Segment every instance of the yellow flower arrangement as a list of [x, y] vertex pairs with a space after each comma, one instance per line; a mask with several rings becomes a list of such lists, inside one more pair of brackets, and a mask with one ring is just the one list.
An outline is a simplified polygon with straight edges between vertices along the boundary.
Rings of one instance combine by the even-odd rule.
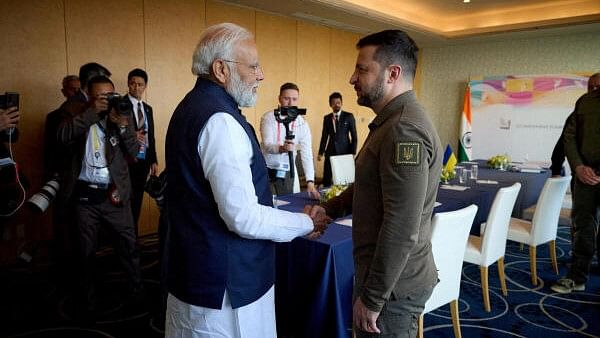
[[321, 199], [324, 203], [325, 202], [341, 194], [348, 186], [346, 185], [333, 185], [328, 189], [324, 190], [324, 192], [322, 195]]
[[454, 169], [450, 170], [443, 168], [440, 178], [441, 182], [446, 183], [450, 180], [456, 177], [456, 172]]
[[510, 158], [506, 155], [497, 155], [488, 159], [487, 163], [489, 167], [495, 169], [506, 170], [508, 167], [510, 160]]

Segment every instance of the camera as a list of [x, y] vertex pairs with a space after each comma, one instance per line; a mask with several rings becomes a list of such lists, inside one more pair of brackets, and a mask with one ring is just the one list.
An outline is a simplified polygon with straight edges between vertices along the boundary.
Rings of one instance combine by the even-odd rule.
[[296, 106], [288, 106], [286, 107], [279, 107], [274, 109], [274, 114], [277, 121], [285, 124], [290, 122], [295, 121], [298, 115], [306, 115], [306, 108], [299, 108]]
[[7, 109], [11, 107], [19, 107], [19, 94], [14, 92], [6, 92], [5, 94], [1, 95], [0, 96], [0, 109]]
[[44, 185], [39, 192], [29, 198], [28, 203], [32, 208], [41, 213], [45, 212], [48, 207], [55, 197], [60, 188], [60, 183], [59, 178], [55, 176]]
[[106, 93], [109, 108], [108, 109], [109, 112], [113, 107], [120, 115], [129, 115], [132, 113], [132, 109], [131, 105], [129, 101], [126, 97], [122, 96], [118, 93], [114, 92]]
[[150, 197], [154, 198], [156, 202], [159, 206], [163, 206], [165, 190], [167, 185], [166, 178], [166, 172], [164, 169], [159, 176], [151, 175], [148, 179], [145, 185], [144, 189], [150, 196]]

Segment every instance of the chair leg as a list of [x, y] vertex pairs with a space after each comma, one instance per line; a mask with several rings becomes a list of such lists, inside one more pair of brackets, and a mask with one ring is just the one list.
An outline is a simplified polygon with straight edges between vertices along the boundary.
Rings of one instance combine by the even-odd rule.
[[452, 319], [453, 327], [455, 338], [462, 338], [461, 333], [459, 316], [458, 301], [459, 300], [452, 300], [450, 304], [451, 315]]
[[502, 292], [505, 297], [507, 296], [507, 291], [506, 280], [504, 270], [504, 257], [502, 257], [497, 261], [498, 265], [497, 265]]
[[554, 270], [557, 275], [559, 274], [557, 262], [556, 249], [556, 242], [555, 240], [551, 240], [549, 243], [549, 247], [550, 255], [553, 267]]
[[421, 313], [418, 319], [418, 329], [417, 338], [423, 338], [423, 332], [424, 326], [423, 319], [424, 315], [425, 314]]
[[488, 267], [480, 266], [480, 271], [482, 288], [482, 292], [484, 304], [484, 308], [486, 312], [490, 312], [491, 310], [490, 302], [489, 297], [488, 273]]
[[529, 250], [530, 261], [531, 279], [533, 286], [537, 286], [538, 282], [537, 281], [537, 272], [536, 251], [536, 246], [534, 246], [530, 245]]

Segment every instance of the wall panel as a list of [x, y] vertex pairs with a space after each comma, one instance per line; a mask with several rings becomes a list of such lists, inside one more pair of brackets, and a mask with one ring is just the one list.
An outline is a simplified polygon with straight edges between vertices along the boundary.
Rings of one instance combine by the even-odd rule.
[[67, 36], [67, 59], [70, 72], [77, 73], [81, 65], [90, 62], [97, 62], [108, 68], [112, 73], [112, 79], [118, 92], [123, 92], [127, 91], [126, 77], [129, 70], [134, 66], [144, 65], [144, 37], [143, 0], [124, 1], [120, 0], [65, 0], [65, 20]]
[[331, 37], [331, 54], [330, 81], [331, 85], [330, 92], [336, 91], [341, 93], [343, 97], [343, 109], [353, 113], [356, 119], [356, 123], [358, 142], [357, 152], [362, 145], [368, 134], [368, 123], [374, 118], [374, 114], [371, 109], [358, 105], [356, 101], [357, 96], [353, 87], [349, 82], [350, 78], [354, 71], [358, 52], [355, 46], [360, 38], [358, 34], [351, 33], [333, 29]]
[[[19, 125], [20, 137], [18, 142], [12, 145], [14, 159], [18, 164], [21, 171], [29, 181], [30, 191], [36, 192], [41, 187], [43, 166], [42, 158], [43, 142], [43, 128], [47, 112], [61, 104], [60, 81], [67, 71], [63, 17], [64, 10], [62, 0], [33, 2], [12, 0], [0, 2], [0, 13], [4, 13], [0, 22], [0, 45], [2, 49], [0, 56], [0, 92], [15, 91], [20, 94], [20, 109], [21, 117]], [[39, 216], [25, 206], [12, 218], [0, 218], [0, 262], [9, 262], [15, 259], [27, 242], [37, 245], [38, 241], [51, 238], [53, 230], [50, 224], [50, 212]]]
[[298, 85], [300, 89], [300, 101], [299, 105], [308, 109], [305, 119], [309, 123], [312, 135], [312, 146], [314, 155], [315, 171], [315, 176], [321, 176], [323, 163], [316, 160], [320, 139], [323, 114], [329, 111], [328, 98], [330, 85], [329, 81], [330, 65], [330, 29], [319, 25], [311, 24], [299, 21], [297, 25], [297, 61], [297, 73]]
[[[160, 171], [165, 168], [164, 149], [166, 132], [170, 118], [177, 105], [186, 93], [191, 90], [195, 83], [195, 76], [191, 73], [192, 55], [201, 33], [205, 26], [204, 1], [188, 0], [169, 1], [151, 0], [144, 0], [145, 60], [145, 68], [149, 76], [148, 86], [146, 92], [147, 101], [153, 106], [154, 112], [156, 145]], [[158, 220], [158, 210], [153, 200], [146, 194], [143, 206], [139, 232], [142, 234], [156, 231]]]
[[258, 132], [260, 124], [260, 118], [267, 110], [271, 110], [278, 105], [279, 87], [286, 82], [297, 82], [297, 46], [296, 21], [294, 20], [261, 12], [256, 12], [256, 40], [259, 53], [260, 62], [263, 67], [265, 78], [262, 82], [258, 90], [259, 96], [256, 108], [256, 115], [253, 124]]

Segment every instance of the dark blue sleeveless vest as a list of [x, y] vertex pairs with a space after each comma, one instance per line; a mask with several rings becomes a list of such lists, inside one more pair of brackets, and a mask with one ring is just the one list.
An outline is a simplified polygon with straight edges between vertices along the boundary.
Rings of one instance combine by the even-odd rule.
[[236, 103], [223, 88], [206, 79], [198, 78], [195, 86], [177, 107], [170, 121], [166, 139], [167, 199], [170, 232], [168, 272], [168, 291], [184, 302], [198, 306], [220, 309], [226, 289], [230, 297], [232, 306], [236, 308], [252, 303], [265, 294], [274, 283], [274, 243], [270, 241], [245, 239], [230, 231], [220, 217], [210, 185], [205, 178], [197, 148], [199, 133], [212, 115], [217, 112], [225, 112], [234, 117], [245, 130], [252, 144], [253, 155], [251, 167], [253, 183], [260, 204], [272, 207], [272, 201], [265, 161], [263, 157], [253, 128], [241, 114]]

